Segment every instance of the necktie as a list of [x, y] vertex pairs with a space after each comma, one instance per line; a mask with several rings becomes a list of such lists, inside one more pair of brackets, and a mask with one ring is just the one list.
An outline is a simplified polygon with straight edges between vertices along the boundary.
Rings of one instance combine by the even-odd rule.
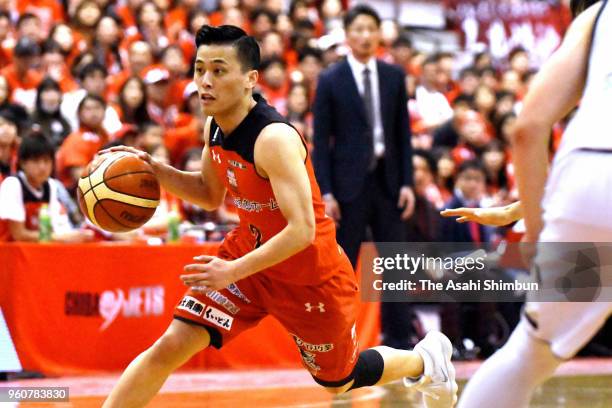
[[367, 120], [369, 125], [369, 131], [368, 133], [370, 146], [371, 158], [369, 169], [372, 170], [376, 167], [376, 159], [374, 151], [374, 109], [372, 92], [372, 88], [369, 68], [366, 67], [363, 71], [363, 82], [364, 88], [363, 99], [366, 115]]

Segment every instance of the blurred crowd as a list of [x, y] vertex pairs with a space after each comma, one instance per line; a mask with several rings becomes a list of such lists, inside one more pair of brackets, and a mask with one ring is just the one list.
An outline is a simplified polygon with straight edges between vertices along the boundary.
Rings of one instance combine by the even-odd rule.
[[[219, 240], [238, 220], [230, 201], [213, 214], [162, 192], [162, 201], [154, 217], [140, 230], [126, 234], [108, 234], [86, 223], [76, 204], [76, 183], [86, 167], [101, 148], [122, 144], [136, 147], [185, 171], [201, 170], [202, 129], [204, 121], [192, 76], [195, 31], [204, 24], [234, 24], [257, 38], [261, 48], [260, 82], [257, 90], [311, 142], [313, 135], [312, 109], [320, 72], [347, 55], [342, 20], [348, 4], [342, 0], [65, 0], [0, 1], [0, 241], [38, 241], [38, 216], [41, 206], [48, 206], [55, 241], [159, 239], [166, 236], [170, 214], [181, 216], [183, 232], [199, 240]], [[451, 207], [483, 207], [505, 205], [517, 199], [509, 140], [522, 100], [535, 74], [528, 49], [514, 48], [505, 59], [495, 61], [487, 51], [460, 58], [450, 52], [420, 52], [409, 32], [393, 20], [383, 20], [380, 27], [382, 38], [377, 57], [404, 68], [413, 151], [415, 213], [406, 223], [407, 241], [488, 242], [513, 237], [512, 227], [492, 229], [441, 218], [438, 211]], [[466, 315], [492, 316], [477, 305], [452, 314], [445, 320], [466, 322]], [[551, 151], [555, 150], [562, 133], [562, 124], [553, 132]], [[514, 309], [505, 314], [510, 320], [518, 314]]]
[[[53, 208], [67, 211], [73, 228], [78, 228], [83, 221], [74, 202], [76, 184], [83, 170], [101, 147], [116, 144], [133, 145], [182, 169], [198, 170], [203, 120], [195, 85], [191, 82], [195, 32], [203, 24], [235, 24], [259, 40], [262, 58], [259, 91], [310, 141], [313, 121], [311, 113], [319, 72], [346, 55], [342, 18], [347, 5], [339, 0], [239, 0], [121, 0], [70, 0], [64, 3], [54, 0], [27, 0], [0, 5], [0, 177], [18, 176], [35, 192], [42, 187], [20, 162], [19, 142], [28, 137], [43, 138], [54, 153], [38, 155], [52, 158], [43, 174], [62, 182], [53, 184], [63, 202]], [[412, 240], [454, 241], [461, 238], [441, 227], [436, 213], [455, 197], [454, 205], [473, 206], [502, 205], [516, 199], [508, 139], [523, 97], [534, 72], [527, 49], [514, 48], [506, 60], [494, 61], [486, 51], [473, 56], [471, 64], [460, 65], [452, 53], [422, 53], [414, 47], [410, 34], [392, 20], [381, 21], [382, 42], [377, 57], [405, 68], [413, 141], [417, 214], [408, 222]], [[209, 221], [209, 230], [230, 225], [237, 220], [230, 204], [211, 215], [164, 194], [158, 215], [139, 235], [163, 231], [168, 210], [177, 209], [184, 221], [197, 225]], [[34, 240], [34, 235], [14, 233], [6, 225], [0, 229], [0, 239]], [[0, 212], [0, 218], [36, 225], [36, 213], [31, 222], [10, 209]], [[15, 180], [0, 198], [2, 204], [16, 199], [18, 185]], [[71, 234], [71, 239], [91, 239], [91, 232], [82, 236]], [[132, 239], [134, 236], [103, 236], [107, 239]], [[476, 239], [494, 238], [494, 234], [485, 234]], [[32, 154], [23, 151], [21, 159]], [[211, 236], [218, 240], [222, 233]]]

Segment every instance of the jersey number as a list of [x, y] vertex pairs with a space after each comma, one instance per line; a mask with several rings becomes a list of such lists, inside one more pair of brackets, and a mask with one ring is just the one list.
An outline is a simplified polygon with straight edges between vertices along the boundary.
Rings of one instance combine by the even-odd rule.
[[255, 249], [261, 246], [262, 233], [261, 232], [257, 227], [252, 224], [249, 224], [250, 231], [253, 236], [255, 237], [256, 241], [254, 247]]

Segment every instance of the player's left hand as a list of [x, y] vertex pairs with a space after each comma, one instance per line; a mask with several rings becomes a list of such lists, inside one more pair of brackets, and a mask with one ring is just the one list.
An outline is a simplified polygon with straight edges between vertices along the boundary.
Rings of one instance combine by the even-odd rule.
[[179, 276], [186, 286], [195, 288], [199, 291], [205, 291], [218, 290], [226, 287], [237, 280], [237, 270], [233, 261], [227, 261], [217, 257], [208, 255], [194, 256], [195, 261], [200, 263], [190, 264], [184, 267], [184, 271], [189, 274]]
[[415, 197], [412, 188], [408, 186], [402, 186], [399, 193], [398, 208], [403, 208], [403, 211], [401, 215], [401, 220], [406, 220], [410, 218], [413, 214], [415, 205]]

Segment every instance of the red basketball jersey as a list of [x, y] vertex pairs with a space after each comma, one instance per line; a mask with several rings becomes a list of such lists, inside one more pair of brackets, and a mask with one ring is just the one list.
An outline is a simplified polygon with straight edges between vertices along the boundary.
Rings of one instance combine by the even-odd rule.
[[[240, 219], [240, 225], [228, 234], [220, 250], [221, 255], [225, 250], [233, 257], [239, 257], [253, 250], [266, 242], [288, 225], [279, 208], [269, 180], [257, 174], [254, 163], [254, 147], [258, 136], [265, 127], [272, 123], [289, 123], [262, 98], [255, 94], [257, 103], [233, 132], [225, 136], [213, 119], [210, 130], [210, 152], [215, 171], [225, 185], [232, 200], [237, 208]], [[329, 279], [333, 269], [339, 265], [345, 255], [336, 241], [335, 225], [332, 219], [326, 216], [325, 208], [310, 159], [308, 156], [305, 163], [310, 182], [316, 225], [316, 237], [313, 244], [290, 258], [260, 273], [266, 274], [269, 278], [297, 284], [311, 285], [320, 283]]]

